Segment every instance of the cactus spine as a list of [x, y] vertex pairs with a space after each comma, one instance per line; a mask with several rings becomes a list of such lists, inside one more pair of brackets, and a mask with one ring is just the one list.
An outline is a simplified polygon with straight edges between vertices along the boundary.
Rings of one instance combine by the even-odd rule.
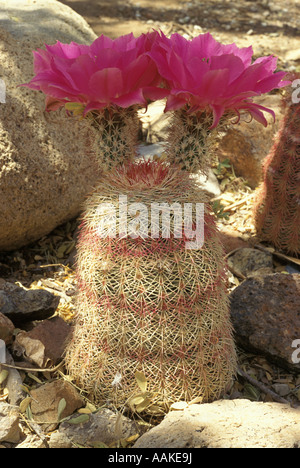
[[[161, 162], [130, 163], [111, 172], [105, 177], [87, 202], [78, 249], [78, 280], [79, 288], [78, 309], [74, 337], [68, 348], [66, 358], [70, 373], [78, 384], [99, 401], [112, 400], [118, 408], [127, 402], [135, 410], [167, 411], [171, 403], [180, 400], [189, 401], [197, 397], [207, 401], [218, 398], [230, 383], [235, 369], [235, 352], [232, 336], [224, 275], [225, 271], [224, 257], [214, 220], [202, 192], [188, 174]], [[127, 196], [128, 204], [143, 203], [150, 214], [152, 203], [177, 203], [182, 206], [186, 203], [205, 203], [204, 227], [205, 243], [201, 249], [186, 249], [184, 236], [178, 238], [174, 236], [153, 238], [146, 235], [142, 238], [99, 236], [98, 228], [110, 230], [110, 213], [104, 215], [97, 209], [105, 203], [114, 213], [119, 204], [120, 196]], [[135, 381], [136, 372], [144, 375], [147, 381], [147, 391], [142, 394]], [[129, 226], [136, 220], [132, 212], [128, 219]], [[172, 234], [175, 220], [172, 214], [170, 226]], [[122, 220], [117, 215], [117, 233]]]
[[172, 117], [168, 137], [166, 151], [169, 162], [192, 174], [199, 172], [206, 175], [211, 165], [213, 152], [216, 146], [218, 137], [220, 131], [227, 123], [229, 113], [221, 118], [217, 128], [211, 128], [213, 124], [213, 114], [204, 110], [194, 112], [190, 112], [186, 107], [172, 112]]
[[111, 106], [106, 108], [89, 113], [88, 118], [92, 120], [92, 126], [94, 129], [93, 141], [91, 142], [91, 146], [95, 153], [99, 166], [103, 172], [110, 171], [112, 168], [120, 165], [127, 161], [133, 161], [135, 154], [135, 149], [137, 142], [137, 138], [139, 126], [139, 121], [137, 116], [138, 106], [133, 106], [126, 109], [115, 106]]
[[258, 194], [254, 209], [254, 217], [257, 233], [260, 239], [270, 243], [278, 249], [292, 255], [300, 256], [300, 104], [292, 102], [290, 93], [284, 98], [285, 112], [284, 117], [269, 154], [264, 161], [263, 170], [263, 181], [258, 190]]

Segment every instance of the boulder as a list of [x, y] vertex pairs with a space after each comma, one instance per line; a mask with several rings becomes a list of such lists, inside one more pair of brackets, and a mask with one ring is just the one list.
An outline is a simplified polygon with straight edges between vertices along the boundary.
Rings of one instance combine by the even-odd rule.
[[7, 251], [15, 249], [34, 241], [51, 232], [54, 228], [79, 214], [84, 199], [99, 178], [91, 141], [94, 132], [86, 121], [82, 122], [69, 118], [63, 110], [46, 113], [44, 109], [44, 94], [17, 85], [27, 82], [34, 76], [32, 51], [43, 47], [44, 43], [53, 44], [58, 40], [67, 43], [74, 41], [80, 43], [90, 43], [97, 37], [85, 21], [70, 8], [55, 0], [0, 0], [0, 36], [1, 72], [0, 77], [6, 88], [5, 102], [0, 103], [0, 251]]
[[292, 408], [288, 405], [277, 403], [252, 402], [244, 399], [236, 400], [221, 400], [206, 404], [192, 404], [182, 411], [170, 411], [163, 421], [138, 439], [132, 448], [179, 448], [183, 449], [198, 448], [300, 448], [300, 408]]
[[234, 328], [236, 343], [248, 351], [264, 355], [272, 362], [292, 372], [300, 373], [300, 360], [292, 358], [296, 355], [295, 344], [300, 338], [299, 332], [300, 328], [300, 274], [275, 273], [254, 277], [249, 277], [233, 290], [230, 294], [231, 319]]

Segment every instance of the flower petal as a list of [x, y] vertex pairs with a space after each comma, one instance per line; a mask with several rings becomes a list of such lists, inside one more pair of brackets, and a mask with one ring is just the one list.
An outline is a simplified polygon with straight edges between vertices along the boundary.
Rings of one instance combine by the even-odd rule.
[[123, 79], [122, 74], [120, 69], [116, 68], [106, 68], [98, 71], [92, 75], [89, 81], [89, 85], [90, 91], [94, 101], [104, 102], [109, 103], [111, 99], [119, 96], [123, 85]]

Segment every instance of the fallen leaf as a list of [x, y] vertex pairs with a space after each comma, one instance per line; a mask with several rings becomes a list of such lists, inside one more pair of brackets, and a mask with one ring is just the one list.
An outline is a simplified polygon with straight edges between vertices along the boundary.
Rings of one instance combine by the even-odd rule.
[[63, 412], [66, 407], [66, 402], [65, 398], [62, 398], [59, 402], [58, 406], [57, 417], [58, 421], [60, 421], [61, 420], [61, 416]]
[[19, 407], [21, 413], [25, 413], [29, 404], [31, 403], [32, 399], [31, 397], [27, 397], [23, 399], [20, 404]]
[[29, 371], [27, 375], [33, 380], [40, 384], [44, 383], [36, 376], [30, 372]]
[[138, 385], [142, 392], [143, 393], [145, 393], [147, 389], [147, 381], [145, 376], [143, 372], [137, 371], [135, 373], [135, 377]]
[[77, 416], [67, 421], [70, 424], [77, 424], [84, 423], [88, 421], [89, 421], [89, 415], [87, 414], [82, 414], [79, 416]]
[[145, 410], [150, 404], [151, 406], [152, 400], [150, 398], [146, 397], [145, 397], [143, 402], [142, 402], [138, 405], [137, 405], [135, 409], [137, 412], [141, 412]]
[[90, 414], [94, 411], [87, 407], [83, 408], [78, 409], [78, 411], [77, 412], [81, 414]]
[[110, 448], [103, 442], [93, 442], [91, 445], [91, 447], [96, 448]]

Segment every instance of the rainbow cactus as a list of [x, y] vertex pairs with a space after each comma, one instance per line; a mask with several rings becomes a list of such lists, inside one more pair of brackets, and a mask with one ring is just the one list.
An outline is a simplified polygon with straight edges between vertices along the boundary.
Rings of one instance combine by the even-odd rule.
[[107, 172], [126, 161], [130, 162], [134, 160], [135, 154], [134, 148], [136, 148], [138, 137], [137, 139], [139, 129], [138, 106], [132, 106], [126, 109], [115, 106], [111, 106], [100, 111], [90, 112], [88, 116], [92, 123], [92, 138], [90, 138], [90, 148], [95, 155], [97, 161], [103, 172]]
[[[265, 126], [264, 111], [273, 112], [252, 102], [252, 97], [285, 84], [282, 80], [283, 72], [274, 73], [277, 61], [272, 57], [259, 58], [251, 65], [252, 48], [240, 49], [234, 44], [225, 46], [215, 41], [209, 33], [189, 41], [176, 34], [167, 39], [162, 33], [154, 32], [136, 39], [129, 35], [113, 41], [102, 36], [90, 46], [57, 44], [35, 54], [37, 76], [26, 86], [41, 90], [46, 94], [48, 111], [63, 106], [79, 115], [95, 118], [102, 138], [103, 156], [98, 161], [105, 169], [98, 186], [86, 203], [78, 246], [78, 287], [77, 312], [73, 337], [66, 350], [66, 366], [71, 376], [97, 402], [113, 401], [118, 409], [125, 405], [136, 411], [164, 412], [177, 400], [210, 401], [220, 397], [230, 385], [236, 370], [236, 355], [229, 314], [224, 254], [209, 203], [190, 174], [198, 171], [205, 172], [210, 164], [210, 153], [222, 119], [246, 110]], [[136, 126], [126, 125], [126, 111], [131, 119], [133, 110], [161, 97], [167, 97], [166, 111], [174, 112], [173, 123], [170, 129], [166, 162], [134, 162]], [[198, 225], [197, 208], [187, 219], [189, 230], [185, 231], [182, 220], [179, 229], [175, 212], [169, 217], [170, 225], [159, 230], [159, 222], [141, 217], [141, 213], [151, 211], [153, 204], [165, 207], [204, 206], [201, 224], [205, 241], [187, 249], [187, 243]], [[123, 214], [123, 208], [129, 205], [136, 208]], [[137, 225], [144, 228], [136, 235]]]
[[[78, 277], [79, 297], [75, 331], [73, 338], [67, 350], [66, 360], [69, 371], [77, 383], [99, 401], [112, 400], [117, 408], [126, 403], [139, 411], [146, 408], [148, 412], [167, 411], [170, 405], [179, 400], [189, 401], [196, 398], [208, 401], [218, 398], [230, 384], [236, 367], [236, 358], [229, 315], [224, 254], [214, 220], [202, 192], [188, 174], [160, 161], [152, 162], [131, 163], [111, 171], [101, 182], [87, 202], [78, 247]], [[182, 237], [174, 236], [175, 215], [171, 211], [175, 205], [182, 207], [192, 205], [195, 209], [195, 203], [205, 203], [204, 226], [205, 245], [201, 248], [187, 249], [186, 244], [189, 240], [182, 231]], [[117, 220], [116, 232], [122, 231], [120, 215], [114, 215], [120, 209], [120, 197], [125, 198], [128, 209], [128, 229], [132, 224], [136, 227], [135, 209], [129, 214], [129, 206], [146, 207], [149, 219], [142, 235], [132, 237], [130, 231], [126, 237], [102, 235], [108, 233], [111, 227], [110, 220]], [[155, 203], [171, 209], [170, 236], [153, 238], [151, 232], [153, 225], [152, 210]], [[147, 381], [147, 392], [142, 395], [135, 379], [135, 374], [144, 375]], [[98, 210], [103, 206], [108, 206], [108, 211]], [[196, 219], [193, 212], [193, 226]]]
[[263, 167], [263, 181], [258, 190], [258, 194], [254, 209], [254, 216], [257, 233], [260, 240], [268, 242], [278, 249], [291, 255], [300, 256], [300, 104], [292, 101], [292, 96], [290, 92], [284, 98], [285, 115], [282, 120], [281, 125], [269, 154], [265, 159]]

